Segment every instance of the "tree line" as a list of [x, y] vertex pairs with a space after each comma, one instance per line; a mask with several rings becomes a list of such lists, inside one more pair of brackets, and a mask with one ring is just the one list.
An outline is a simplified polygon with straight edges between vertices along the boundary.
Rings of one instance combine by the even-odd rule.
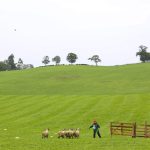
[[[71, 64], [75, 63], [78, 58], [78, 56], [74, 53], [68, 53], [67, 57], [66, 58], [67, 61]], [[87, 60], [89, 60], [94, 61], [97, 67], [99, 61], [100, 62], [101, 62], [101, 58], [100, 60], [99, 55], [93, 55], [92, 57]], [[52, 61], [55, 62], [56, 65], [59, 65], [61, 61], [61, 60], [60, 56], [54, 56], [56, 57], [52, 58]], [[42, 62], [42, 63], [46, 65], [50, 63], [50, 61], [49, 56], [44, 56]]]
[[0, 61], [0, 71], [11, 70], [15, 70], [16, 68], [16, 66], [14, 62], [14, 55], [12, 54], [8, 57], [9, 58], [3, 61]]
[[[144, 62], [149, 62], [150, 60], [150, 53], [148, 52], [147, 51], [148, 47], [144, 46], [145, 45], [140, 45], [139, 48], [139, 50], [136, 54], [136, 56], [139, 56], [141, 61]], [[67, 56], [66, 60], [70, 63], [72, 64], [75, 63], [78, 58], [78, 57], [77, 55], [73, 53], [69, 53]], [[101, 63], [101, 60], [99, 56], [100, 55], [94, 55], [90, 58], [87, 59], [93, 61], [94, 61], [96, 65], [97, 66], [100, 61]], [[54, 56], [56, 57], [52, 58], [52, 61], [56, 63], [56, 65], [60, 65], [58, 64], [62, 61], [61, 60], [60, 56]], [[49, 62], [50, 64], [49, 56], [44, 56], [42, 63], [44, 63], [46, 66]]]
[[[2, 61], [0, 61], [0, 71], [13, 70], [18, 70], [31, 68], [35, 67], [31, 64], [24, 64], [22, 59], [20, 57], [17, 63], [14, 62], [14, 56], [12, 53], [6, 60]], [[136, 52], [136, 56], [139, 56], [140, 57], [140, 61], [145, 62], [143, 63], [148, 62], [150, 61], [150, 53], [148, 52], [147, 51], [148, 47], [144, 46], [145, 45], [141, 45], [139, 46], [139, 50], [140, 51]], [[74, 53], [68, 53], [67, 57], [66, 58], [67, 61], [71, 64], [75, 63], [78, 58], [78, 56]], [[88, 60], [94, 61], [95, 65], [97, 66], [100, 61], [101, 63], [101, 60], [99, 56], [100, 55], [94, 55], [92, 57], [88, 58]], [[59, 56], [54, 56], [56, 57], [52, 58], [52, 62], [55, 62], [55, 65], [59, 65], [61, 61], [61, 57]], [[42, 62], [45, 66], [49, 64], [50, 62], [49, 56], [44, 56]]]
[[[13, 54], [11, 54], [6, 60], [2, 61], [0, 61], [0, 71], [13, 70], [18, 70], [31, 68], [35, 67], [31, 64], [24, 64], [22, 59], [20, 57], [17, 63], [15, 63], [14, 58], [15, 58]], [[74, 53], [68, 53], [67, 57], [66, 58], [67, 61], [71, 64], [75, 63], [78, 58], [78, 56]], [[94, 61], [97, 67], [99, 61], [100, 63], [101, 61], [98, 55], [94, 55], [90, 58], [89, 59], [89, 60]], [[52, 62], [55, 62], [55, 65], [59, 65], [61, 61], [61, 57], [59, 56], [54, 56], [56, 57], [52, 58]], [[49, 56], [44, 56], [42, 62], [45, 66], [49, 64], [50, 62]]]
[[0, 61], [0, 71], [13, 70], [18, 70], [31, 68], [35, 67], [31, 64], [23, 64], [23, 61], [20, 57], [17, 63], [15, 63], [14, 58], [15, 58], [13, 54], [11, 54], [6, 60], [2, 61]]

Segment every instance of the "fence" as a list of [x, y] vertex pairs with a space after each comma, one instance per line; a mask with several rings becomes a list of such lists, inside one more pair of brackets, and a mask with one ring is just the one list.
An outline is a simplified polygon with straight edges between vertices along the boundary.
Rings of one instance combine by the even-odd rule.
[[130, 136], [134, 138], [135, 137], [141, 137], [150, 138], [150, 125], [146, 124], [148, 123], [146, 121], [144, 125], [137, 125], [135, 121], [135, 123], [123, 123], [115, 122], [111, 122], [110, 125], [110, 132], [111, 136], [114, 135]]
[[146, 121], [145, 124], [141, 125], [137, 125], [136, 130], [136, 137], [141, 137], [150, 138], [150, 125], [146, 124], [148, 123]]
[[136, 135], [135, 131], [136, 123], [123, 123], [115, 122], [111, 122], [110, 125], [110, 130], [111, 136], [114, 135], [115, 135], [130, 136], [135, 137]]

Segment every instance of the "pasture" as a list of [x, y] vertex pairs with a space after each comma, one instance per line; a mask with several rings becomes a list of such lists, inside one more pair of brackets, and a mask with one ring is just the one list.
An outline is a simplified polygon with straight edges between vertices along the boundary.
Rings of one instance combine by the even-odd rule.
[[[126, 149], [133, 150], [150, 149], [150, 144], [149, 146], [150, 139], [138, 138], [132, 139], [131, 137], [113, 136], [111, 139], [109, 128], [110, 121], [134, 122], [141, 123], [145, 121], [150, 122], [150, 87], [149, 89], [150, 82], [149, 75], [150, 77], [149, 63], [141, 64], [107, 67], [81, 66], [67, 66], [49, 67], [37, 68], [29, 70], [4, 72], [0, 72], [0, 149], [5, 150], [45, 150], [49, 149], [54, 150], [64, 150], [68, 149], [75, 150], [81, 149], [84, 150], [91, 149], [122, 150]], [[80, 128], [80, 139], [58, 139], [56, 133], [63, 128]], [[92, 139], [92, 130], [88, 129], [94, 119], [96, 119], [101, 126], [100, 130], [102, 137], [101, 139]], [[48, 139], [42, 139], [41, 134], [42, 130], [49, 127], [50, 133]]]

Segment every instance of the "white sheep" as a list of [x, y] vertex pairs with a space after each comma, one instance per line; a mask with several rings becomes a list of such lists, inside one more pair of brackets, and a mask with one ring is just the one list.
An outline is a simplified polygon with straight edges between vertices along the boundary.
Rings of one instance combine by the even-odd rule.
[[66, 130], [65, 129], [63, 130], [58, 132], [57, 135], [58, 133], [58, 138], [63, 137], [61, 138], [65, 138], [66, 134]]
[[48, 138], [49, 132], [49, 128], [45, 129], [42, 133], [42, 138]]
[[77, 128], [74, 133], [74, 137], [77, 138], [79, 138], [80, 134], [80, 130], [81, 129]]

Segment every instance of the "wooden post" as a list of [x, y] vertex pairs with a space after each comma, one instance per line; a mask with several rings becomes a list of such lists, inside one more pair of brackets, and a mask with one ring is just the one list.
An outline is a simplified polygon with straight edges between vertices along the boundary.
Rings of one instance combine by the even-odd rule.
[[137, 126], [135, 121], [134, 125], [135, 123], [134, 134], [134, 135], [136, 139], [136, 134]]
[[112, 130], [112, 122], [110, 122], [110, 133], [112, 138], [112, 133], [113, 135]]
[[137, 122], [133, 123], [132, 130], [132, 138], [136, 138], [136, 123]]

